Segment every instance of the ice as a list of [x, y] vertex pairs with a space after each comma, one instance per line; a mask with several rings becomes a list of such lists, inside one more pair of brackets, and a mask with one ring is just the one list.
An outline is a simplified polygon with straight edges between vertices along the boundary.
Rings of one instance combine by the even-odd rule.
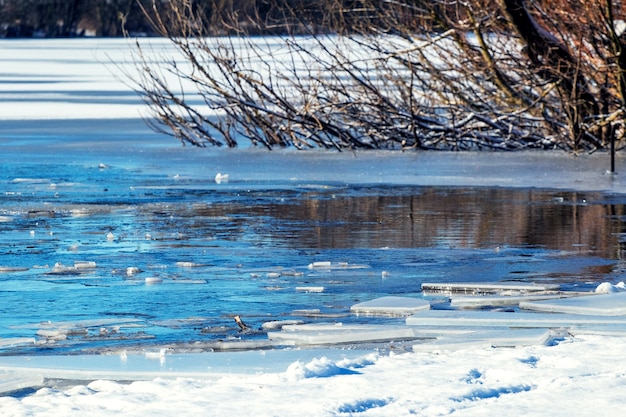
[[113, 319], [91, 319], [72, 321], [57, 321], [59, 322], [45, 321], [36, 323], [21, 325], [9, 326], [13, 329], [21, 329], [26, 328], [50, 330], [62, 329], [96, 328], [106, 326], [133, 327], [142, 326], [143, 321], [139, 319], [127, 318], [115, 318]]
[[268, 337], [271, 341], [289, 345], [303, 346], [310, 345], [321, 345], [349, 343], [402, 340], [412, 340], [425, 337], [417, 329], [401, 325], [344, 325], [340, 323], [332, 324], [319, 324], [291, 325], [283, 326], [281, 332], [268, 332]]
[[180, 262], [176, 262], [176, 266], [184, 268], [194, 268], [203, 267], [207, 266], [207, 264], [191, 262], [187, 261], [178, 261]]
[[36, 343], [34, 338], [22, 337], [19, 338], [0, 338], [0, 349], [16, 346], [21, 345], [27, 345]]
[[357, 264], [351, 264], [347, 262], [339, 262], [321, 261], [317, 261], [309, 264], [307, 269], [366, 269], [371, 267], [369, 265]]
[[96, 268], [97, 264], [93, 261], [75, 261], [74, 264], [74, 268], [77, 269], [91, 269]]
[[546, 344], [552, 337], [553, 333], [548, 329], [537, 328], [539, 329], [505, 329], [476, 331], [464, 333], [460, 335], [439, 336], [436, 340], [414, 345], [412, 351], [419, 352], [431, 352], [445, 350], [455, 350], [480, 347], [487, 348], [495, 348], [540, 345]]
[[227, 174], [217, 173], [215, 176], [215, 182], [218, 184], [225, 183], [229, 182], [229, 174]]
[[452, 297], [450, 300], [450, 305], [455, 308], [476, 309], [491, 306], [518, 306], [521, 302], [532, 301], [549, 300], [573, 296], [562, 293], [550, 295], [537, 294], [539, 295], [503, 296], [479, 296], [457, 297]]
[[350, 311], [357, 314], [374, 315], [380, 315], [403, 316], [409, 315], [421, 310], [426, 310], [430, 309], [430, 303], [426, 300], [414, 298], [395, 296], [387, 296], [356, 304], [350, 307]]
[[24, 267], [4, 266], [0, 266], [0, 273], [19, 272], [27, 271], [30, 268]]
[[622, 325], [626, 324], [626, 316], [606, 316], [547, 313], [519, 312], [509, 312], [453, 310], [429, 310], [416, 313], [406, 319], [406, 324], [412, 326], [466, 326], [491, 327], [495, 326], [529, 328], [557, 328], [616, 324]]
[[569, 328], [568, 331], [572, 336], [597, 335], [612, 337], [626, 337], [626, 324], [607, 324], [605, 325], [580, 326], [573, 328]]
[[27, 388], [39, 386], [43, 384], [44, 380], [43, 376], [29, 373], [23, 376], [20, 372], [12, 372], [0, 370], [0, 395]]
[[294, 289], [299, 292], [315, 293], [319, 293], [324, 292], [325, 288], [324, 286], [298, 286]]
[[608, 282], [604, 282], [604, 283], [599, 284], [596, 288], [594, 292], [597, 293], [611, 293], [616, 292], [623, 291], [626, 289], [626, 285], [624, 282], [620, 282], [617, 284], [612, 284]]
[[464, 283], [426, 283], [421, 285], [423, 291], [453, 293], [457, 292], [473, 294], [499, 294], [503, 292], [518, 292], [522, 293], [533, 292], [558, 291], [561, 285], [555, 284], [538, 284], [532, 283], [528, 284], [516, 282], [490, 283], [476, 283], [472, 282]]
[[285, 326], [290, 325], [298, 325], [303, 324], [305, 323], [301, 320], [272, 320], [274, 321], [264, 322], [261, 327], [264, 330], [273, 330], [280, 329]]
[[111, 380], [150, 380], [156, 378], [198, 378], [215, 380], [229, 375], [242, 374], [257, 374], [263, 372], [283, 372], [293, 363], [299, 361], [308, 362], [321, 355], [336, 361], [363, 356], [368, 352], [361, 350], [340, 350], [336, 349], [296, 350], [291, 349], [271, 350], [258, 350], [234, 352], [221, 352], [170, 354], [166, 351], [144, 352], [144, 354], [120, 352], [114, 355], [55, 355], [53, 362], [48, 356], [0, 356], [0, 389], [4, 381], [13, 382], [12, 378], [19, 374], [23, 379], [5, 387], [4, 392], [31, 386], [41, 385], [43, 379], [90, 380], [100, 379]]
[[621, 316], [626, 315], [626, 292], [616, 292], [618, 293], [597, 294], [581, 297], [576, 297], [561, 299], [537, 301], [520, 302], [520, 308], [537, 311], [546, 312], [595, 315], [602, 316]]

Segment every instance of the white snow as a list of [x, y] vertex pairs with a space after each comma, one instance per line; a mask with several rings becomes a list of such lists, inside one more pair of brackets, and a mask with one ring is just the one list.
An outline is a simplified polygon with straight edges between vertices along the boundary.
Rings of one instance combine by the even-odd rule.
[[[577, 416], [618, 416], [623, 414], [623, 392], [626, 364], [623, 358], [623, 337], [582, 336], [575, 338], [568, 337], [554, 346], [537, 345], [515, 348], [468, 347], [450, 351], [422, 352], [382, 355], [361, 353], [344, 358], [330, 357], [322, 350], [317, 357], [304, 350], [303, 360], [293, 356], [299, 351], [272, 352], [270, 358], [277, 366], [254, 367], [255, 359], [243, 359], [252, 369], [229, 369], [227, 364], [237, 362], [236, 356], [227, 357], [222, 361], [215, 355], [216, 369], [199, 364], [194, 375], [170, 376], [158, 372], [131, 383], [123, 383], [105, 379], [78, 381], [73, 386], [41, 388], [31, 395], [19, 398], [0, 397], [0, 406], [3, 416], [67, 416], [178, 416], [183, 409], [186, 416], [233, 416], [237, 415], [274, 416], [423, 416], [465, 416], [510, 415], [566, 417]], [[124, 363], [118, 356], [100, 359]], [[76, 373], [73, 378], [80, 379], [88, 375]], [[2, 375], [14, 375], [15, 370], [10, 370]], [[158, 361], [151, 361], [156, 368], [161, 366]], [[168, 367], [169, 356], [163, 366]], [[286, 360], [278, 358], [283, 353]]]
[[[352, 416], [494, 416], [511, 415], [563, 417], [580, 416], [622, 416], [624, 403], [626, 316], [567, 314], [424, 310], [407, 319], [407, 326], [373, 325], [341, 326], [336, 323], [304, 326], [282, 323], [269, 337], [292, 343], [330, 343], [411, 338], [411, 351], [399, 350], [394, 341], [383, 342], [381, 352], [346, 349], [291, 349], [176, 355], [158, 349], [157, 361], [142, 355], [125, 353], [84, 357], [0, 356], [0, 393], [34, 387], [34, 393], [0, 397], [0, 408], [2, 417], [165, 416]], [[116, 126], [114, 122], [145, 116], [147, 111], [124, 83], [111, 74], [111, 63], [128, 60], [128, 41], [95, 39], [91, 40], [0, 40], [0, 121], [54, 120], [66, 121], [107, 119], [107, 126]], [[534, 154], [535, 169], [530, 173], [516, 171], [519, 155], [500, 155], [485, 165], [485, 154], [457, 155], [406, 153], [396, 157], [413, 160], [414, 172], [385, 172], [399, 183], [431, 185], [529, 186], [598, 190], [626, 193], [625, 177], [603, 175], [609, 158], [599, 153], [572, 158], [564, 154]], [[107, 321], [64, 323], [43, 323], [31, 325], [47, 334], [60, 337], [70, 331], [115, 324]], [[274, 342], [223, 340], [221, 348], [270, 348]], [[310, 265], [312, 269], [368, 268], [365, 266], [321, 261]], [[372, 181], [372, 175], [341, 171], [332, 174], [356, 183]], [[34, 343], [33, 339], [0, 339], [1, 347]], [[608, 284], [597, 291], [619, 294], [620, 284]], [[444, 174], [432, 172], [433, 161], [452, 168]], [[561, 334], [548, 327], [572, 326]], [[602, 299], [597, 294], [576, 300]], [[275, 173], [257, 173], [262, 180]], [[623, 157], [618, 156], [618, 167], [623, 166]], [[567, 298], [558, 305], [574, 302]], [[3, 266], [4, 272], [11, 272], [10, 266]], [[117, 321], [116, 325], [137, 325]], [[522, 293], [527, 289], [508, 288]], [[576, 305], [577, 314], [585, 307]]]

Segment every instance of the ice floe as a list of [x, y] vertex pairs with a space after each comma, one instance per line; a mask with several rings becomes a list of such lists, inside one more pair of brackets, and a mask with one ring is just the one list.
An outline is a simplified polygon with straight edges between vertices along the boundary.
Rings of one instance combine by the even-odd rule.
[[426, 300], [416, 298], [393, 296], [388, 296], [380, 298], [356, 304], [350, 307], [350, 311], [356, 314], [369, 315], [381, 315], [385, 316], [389, 315], [394, 316], [404, 316], [412, 314], [417, 311], [430, 309], [430, 302]]
[[610, 293], [622, 291], [626, 291], [626, 285], [624, 282], [620, 282], [617, 284], [612, 284], [608, 282], [605, 282], [598, 285], [595, 290], [595, 293]]
[[626, 316], [610, 316], [590, 315], [522, 312], [482, 311], [435, 310], [429, 310], [416, 313], [406, 318], [406, 324], [412, 326], [480, 326], [528, 328], [558, 328], [597, 325], [620, 324], [626, 324]]
[[465, 332], [460, 335], [456, 334], [450, 335], [442, 335], [433, 340], [429, 340], [423, 343], [413, 345], [413, 351], [420, 352], [429, 352], [445, 350], [454, 350], [481, 347], [484, 348], [495, 348], [525, 346], [546, 344], [552, 337], [562, 335], [549, 329], [537, 328], [531, 328], [527, 329], [500, 329], [494, 330], [488, 329], [479, 331]]
[[214, 179], [217, 184], [225, 183], [229, 181], [229, 174], [227, 174], [217, 173]]
[[295, 289], [297, 292], [318, 293], [324, 292], [325, 288], [324, 286], [296, 286]]
[[466, 309], [476, 309], [488, 307], [517, 306], [522, 302], [532, 301], [549, 300], [568, 297], [578, 296], [581, 294], [570, 294], [556, 293], [551, 295], [547, 295], [539, 292], [538, 294], [500, 296], [472, 296], [450, 297], [450, 307]]
[[501, 294], [505, 292], [512, 293], [521, 293], [553, 291], [557, 291], [561, 288], [559, 284], [542, 284], [514, 282], [494, 283], [476, 283], [472, 282], [464, 283], [430, 283], [426, 282], [421, 284], [421, 287], [424, 292], [447, 293], [485, 294]]
[[283, 326], [281, 332], [268, 332], [268, 337], [271, 341], [286, 345], [294, 345], [298, 346], [309, 345], [329, 345], [349, 343], [401, 340], [412, 340], [424, 337], [417, 329], [408, 326], [380, 325], [344, 325], [341, 323], [330, 323], [326, 324], [317, 324], [289, 325]]
[[546, 312], [563, 313], [609, 316], [626, 316], [626, 292], [616, 292], [618, 293], [597, 294], [581, 297], [573, 297], [561, 299], [557, 299], [537, 301], [528, 301], [520, 302], [520, 308], [530, 310]]
[[347, 262], [341, 262], [321, 261], [317, 261], [309, 264], [307, 269], [363, 269], [370, 268], [370, 265], [356, 264], [351, 264]]

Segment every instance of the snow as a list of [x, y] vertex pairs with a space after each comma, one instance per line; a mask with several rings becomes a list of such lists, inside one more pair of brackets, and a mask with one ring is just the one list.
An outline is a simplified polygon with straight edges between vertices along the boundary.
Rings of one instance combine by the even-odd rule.
[[508, 348], [469, 347], [453, 351], [415, 352], [385, 355], [365, 354], [345, 358], [327, 357], [322, 351], [318, 357], [279, 364], [276, 371], [217, 373], [215, 378], [198, 376], [165, 377], [157, 375], [152, 379], [124, 383], [110, 380], [76, 381], [74, 385], [56, 388], [43, 387], [27, 397], [0, 397], [0, 408], [5, 416], [22, 416], [176, 416], [183, 410], [186, 416], [226, 415], [285, 416], [441, 416], [453, 414], [463, 416], [506, 415], [549, 416], [617, 416], [623, 414], [623, 390], [626, 367], [623, 358], [623, 337], [582, 336], [575, 338], [567, 337], [558, 344]]
[[[617, 416], [623, 414], [626, 362], [623, 355], [626, 332], [626, 316], [583, 315], [591, 300], [603, 302], [603, 309], [621, 313], [623, 285], [608, 283], [596, 291], [603, 294], [547, 301], [526, 301], [526, 305], [575, 306], [577, 314], [520, 312], [452, 311], [423, 310], [408, 318], [405, 326], [319, 324], [315, 326], [286, 321], [278, 323], [267, 339], [245, 343], [223, 340], [220, 349], [248, 348], [254, 351], [172, 354], [166, 350], [86, 356], [0, 356], [0, 409], [3, 417], [50, 416], [181, 416], [236, 416], [240, 415], [273, 416], [462, 416], [509, 415], [540, 416]], [[126, 60], [128, 43], [121, 40], [0, 41], [0, 122], [36, 132], [49, 127], [106, 132], [113, 126], [121, 129], [137, 127], [126, 119], [139, 119], [147, 113], [140, 100], [111, 71], [110, 61]], [[624, 177], [603, 174], [609, 159], [599, 153], [574, 159], [563, 154], [533, 155], [534, 172], [519, 172], [526, 168], [516, 155], [499, 155], [485, 164], [485, 155], [404, 154], [396, 156], [402, 162], [384, 172], [372, 168], [380, 154], [372, 153], [356, 161], [369, 175], [361, 177], [327, 155], [319, 158], [320, 170], [352, 183], [381, 182], [393, 177], [398, 184], [476, 185], [481, 186], [536, 186], [626, 193]], [[54, 337], [104, 326], [133, 326], [133, 322], [86, 321], [80, 322], [31, 324], [35, 328]], [[376, 348], [358, 344], [340, 348], [300, 348], [272, 349], [274, 339], [283, 343], [312, 345], [377, 341]], [[311, 263], [312, 270], [368, 268], [361, 264]], [[0, 347], [35, 343], [31, 338], [0, 339]], [[96, 266], [88, 260], [60, 271], [73, 274]], [[271, 164], [265, 155], [254, 155], [259, 170]], [[275, 176], [277, 172], [250, 171], [259, 180]], [[235, 178], [237, 165], [227, 166], [219, 167]], [[450, 166], [447, 172], [434, 172], [433, 166]], [[20, 271], [9, 265], [0, 267], [3, 272]], [[16, 181], [50, 181], [46, 179], [20, 178]], [[289, 163], [297, 164], [301, 155], [293, 155]], [[550, 328], [572, 326], [563, 332]], [[398, 305], [385, 303], [383, 310]], [[406, 173], [407, 163], [415, 169]], [[402, 344], [388, 338], [401, 338]]]

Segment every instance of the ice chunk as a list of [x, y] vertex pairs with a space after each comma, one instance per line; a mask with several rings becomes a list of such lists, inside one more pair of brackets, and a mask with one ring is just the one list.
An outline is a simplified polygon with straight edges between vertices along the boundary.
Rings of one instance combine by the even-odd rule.
[[[219, 378], [223, 376], [231, 376], [235, 373], [244, 374], [255, 374], [269, 372], [283, 372], [295, 361], [309, 361], [321, 355], [336, 361], [349, 358], [354, 360], [370, 352], [362, 350], [318, 349], [313, 350], [291, 349], [264, 350], [234, 351], [214, 353], [186, 353], [182, 354], [172, 353], [166, 355], [167, 366], [162, 366], [160, 360], [148, 360], [143, 352], [118, 352], [107, 355], [55, 355], [53, 362], [47, 355], [23, 356], [0, 356], [0, 391], [11, 391], [27, 387], [40, 385], [43, 378], [58, 379], [94, 380], [99, 379], [124, 380], [152, 380], [158, 377], [173, 378], [177, 377], [188, 378]], [[17, 385], [19, 376], [28, 377], [21, 386], [4, 388], [3, 383], [11, 381]], [[261, 341], [256, 341], [256, 344], [266, 347]], [[224, 342], [226, 347], [229, 342]]]
[[317, 261], [319, 262], [314, 262], [308, 265], [309, 270], [310, 269], [319, 268], [330, 268], [331, 266], [331, 262], [329, 261]]
[[143, 272], [137, 267], [127, 267], [126, 270], [126, 275], [128, 276], [132, 276], [138, 273]]
[[146, 277], [145, 280], [145, 284], [148, 285], [152, 285], [159, 284], [163, 283], [163, 279], [159, 277]]
[[626, 289], [626, 285], [623, 281], [615, 285], [612, 284], [607, 282], [606, 282], [599, 284], [596, 288], [594, 292], [596, 293], [603, 294], [616, 292], [620, 291], [624, 291]]
[[75, 261], [74, 264], [74, 268], [77, 269], [92, 269], [97, 267], [96, 262], [92, 261]]
[[66, 266], [59, 262], [57, 262], [50, 271], [46, 272], [47, 275], [78, 275], [82, 272], [73, 266]]
[[303, 324], [303, 321], [299, 320], [272, 320], [274, 321], [264, 322], [261, 327], [264, 330], [273, 330], [280, 329], [285, 326], [290, 325], [298, 325]]
[[607, 316], [619, 316], [626, 315], [626, 292], [619, 292], [615, 293], [600, 294], [562, 299], [524, 302], [520, 303], [520, 308], [537, 311], [576, 314]]
[[511, 329], [487, 330], [477, 331], [460, 335], [455, 335], [439, 337], [434, 341], [428, 341], [421, 344], [417, 344], [413, 346], [413, 351], [420, 352], [446, 351], [480, 347], [488, 348], [499, 347], [513, 347], [546, 344], [552, 337], [552, 332], [547, 329], [537, 328], [539, 329]]
[[26, 271], [30, 268], [22, 267], [4, 266], [0, 266], [0, 272], [19, 272]]
[[199, 267], [206, 266], [206, 264], [202, 264], [186, 261], [178, 261], [180, 262], [176, 262], [176, 266], [186, 268], [194, 268]]
[[319, 293], [324, 292], [325, 287], [321, 286], [298, 286], [294, 289], [299, 292]]
[[583, 335], [592, 335], [613, 336], [626, 337], [626, 324], [607, 324], [609, 325], [586, 326], [582, 326], [575, 328], [568, 329], [569, 333], [574, 336]]
[[465, 311], [453, 310], [428, 310], [416, 313], [406, 319], [406, 324], [413, 326], [473, 326], [492, 327], [549, 328], [591, 326], [614, 324], [626, 324], [626, 317], [618, 316], [608, 316], [544, 313], [522, 312]]
[[340, 323], [338, 324], [318, 324], [291, 326], [284, 326], [281, 332], [268, 332], [268, 337], [271, 341], [289, 345], [319, 345], [349, 343], [402, 340], [415, 340], [423, 337], [417, 329], [408, 326], [376, 325], [349, 325], [345, 326]]
[[219, 184], [223, 182], [228, 182], [229, 180], [229, 174], [223, 174], [218, 172], [214, 178], [216, 183]]
[[524, 283], [515, 282], [493, 283], [480, 283], [468, 282], [466, 283], [422, 283], [421, 287], [423, 291], [441, 292], [450, 293], [458, 292], [470, 294], [479, 294], [483, 293], [492, 294], [499, 294], [505, 292], [523, 292], [556, 291], [560, 290], [560, 285], [556, 284], [546, 284]]
[[37, 387], [42, 385], [44, 381], [44, 377], [35, 373], [31, 374], [23, 375], [17, 372], [12, 372], [2, 371], [0, 374], [0, 394], [8, 393], [10, 392], [32, 387]]
[[[552, 295], [546, 295], [542, 294], [532, 295], [533, 294], [514, 296], [478, 296], [456, 297], [451, 298], [450, 303], [451, 306], [457, 308], [465, 308], [470, 309], [481, 308], [489, 306], [515, 306], [520, 304], [520, 302], [531, 301], [547, 300], [567, 297], [572, 295], [557, 293]], [[579, 296], [579, 293], [574, 294]]]
[[65, 340], [67, 339], [68, 331], [70, 330], [65, 329], [57, 330], [53, 330], [39, 329], [36, 334], [39, 336], [44, 338], [48, 340]]
[[350, 311], [357, 314], [376, 315], [406, 316], [421, 310], [426, 310], [430, 309], [430, 303], [426, 300], [414, 298], [394, 296], [387, 296], [356, 304], [351, 307]]
[[308, 264], [308, 269], [365, 269], [370, 267], [367, 265], [354, 264], [350, 264], [347, 262], [340, 262], [336, 263], [328, 261], [319, 261]]
[[46, 329], [50, 330], [63, 329], [90, 328], [108, 326], [131, 327], [139, 327], [144, 325], [142, 320], [131, 318], [106, 318], [102, 319], [91, 319], [72, 321], [61, 321], [57, 322], [47, 321], [31, 324], [8, 326], [12, 329], [22, 329], [26, 328], [37, 329]]
[[33, 338], [0, 338], [0, 349], [10, 347], [21, 345], [35, 344], [35, 339]]

